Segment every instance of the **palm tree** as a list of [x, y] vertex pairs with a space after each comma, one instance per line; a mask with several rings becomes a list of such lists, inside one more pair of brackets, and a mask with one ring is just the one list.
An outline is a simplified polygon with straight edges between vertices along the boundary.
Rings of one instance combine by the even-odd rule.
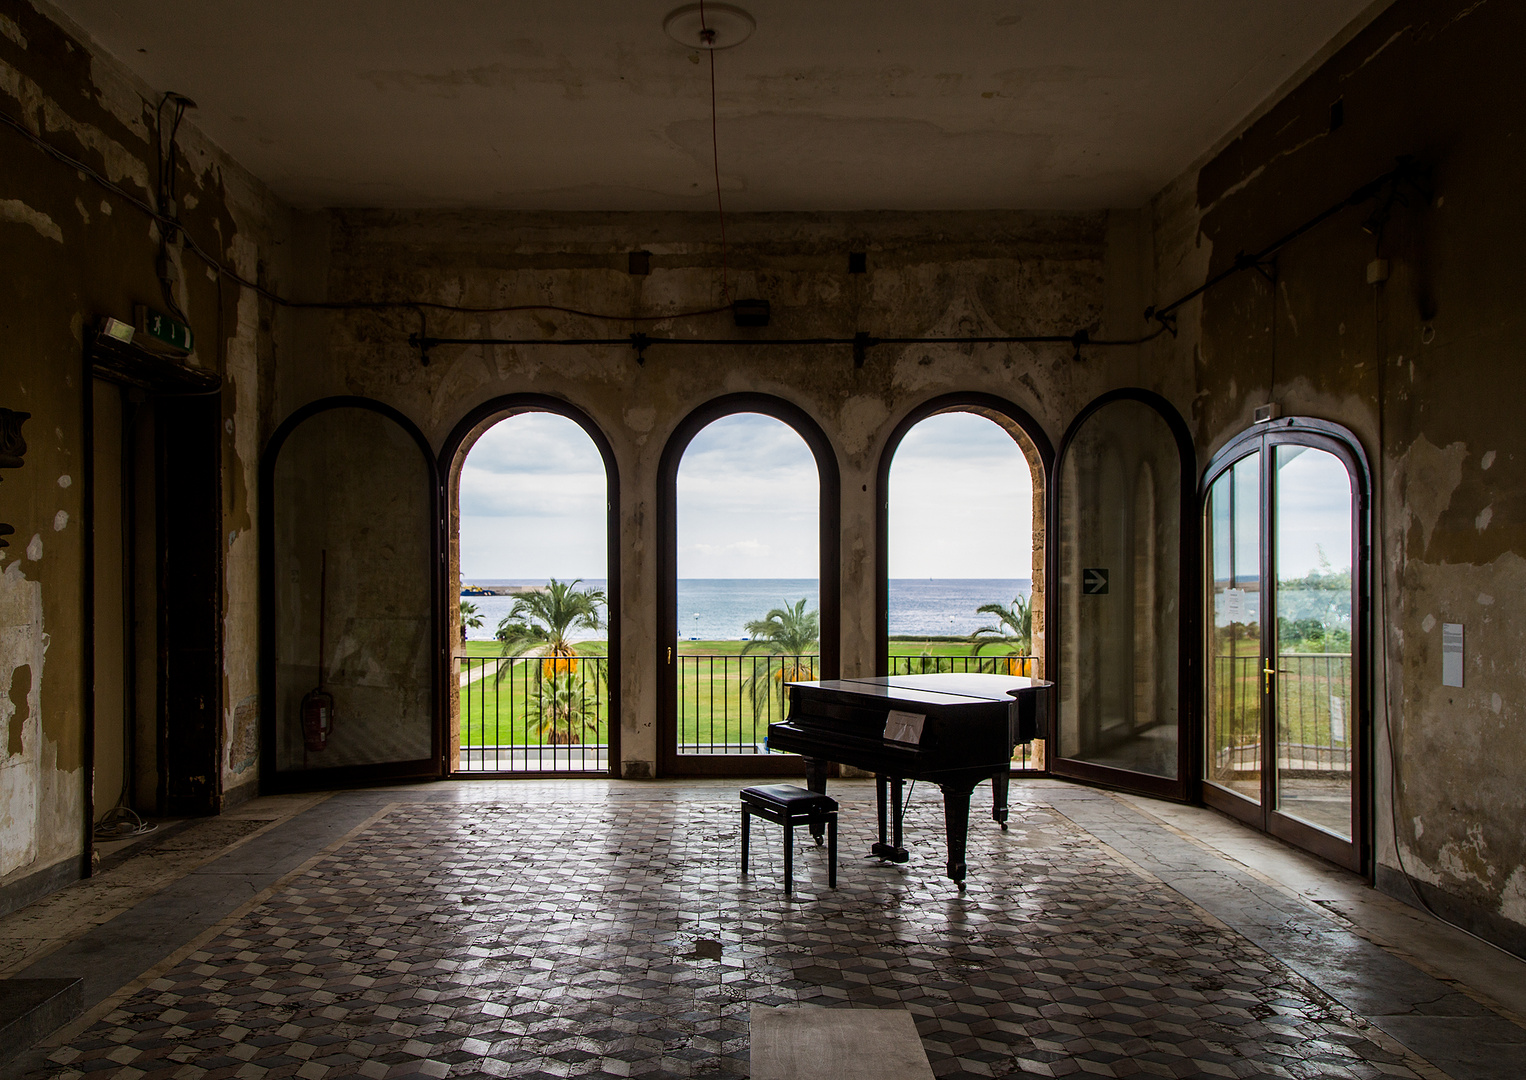
[[460, 599], [460, 619], [461, 633], [463, 644], [467, 639], [467, 629], [477, 629], [483, 625], [483, 618], [474, 602], [464, 599]]
[[597, 691], [590, 692], [586, 681], [567, 671], [537, 680], [537, 693], [526, 701], [526, 729], [538, 734], [543, 741], [552, 744], [578, 744], [584, 732], [596, 732], [599, 721]]
[[[596, 630], [603, 628], [598, 609], [607, 602], [605, 592], [597, 589], [579, 589], [581, 578], [565, 584], [552, 577], [546, 590], [523, 594], [516, 598], [509, 612], [500, 622], [495, 636], [502, 644], [502, 656], [507, 657], [538, 656], [543, 657], [538, 678], [577, 672], [577, 650], [568, 635], [575, 627]], [[500, 665], [499, 678], [503, 676], [504, 668]]]
[[[760, 671], [755, 661], [752, 674], [743, 682], [743, 693], [751, 697], [755, 716], [767, 710], [773, 693], [777, 692], [782, 713], [786, 682], [812, 678], [814, 674], [814, 651], [818, 646], [820, 618], [819, 611], [805, 612], [806, 597], [792, 604], [770, 610], [763, 619], [750, 621], [744, 625], [751, 637], [741, 650], [742, 656], [757, 649], [770, 654]], [[782, 656], [777, 670], [773, 661], [775, 655]]]
[[973, 645], [972, 656], [978, 656], [986, 648], [992, 646], [1003, 647], [1010, 657], [1005, 665], [1009, 674], [1019, 674], [1025, 663], [1015, 658], [1030, 656], [1032, 651], [1032, 610], [1030, 597], [1017, 596], [1008, 607], [994, 602], [980, 605], [976, 613], [994, 616], [997, 622], [993, 625], [980, 627], [970, 635]]

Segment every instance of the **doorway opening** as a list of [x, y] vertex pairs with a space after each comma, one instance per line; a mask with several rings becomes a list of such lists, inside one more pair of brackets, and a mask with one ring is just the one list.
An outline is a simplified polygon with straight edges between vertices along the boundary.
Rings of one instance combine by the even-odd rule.
[[659, 660], [662, 682], [661, 768], [670, 775], [772, 775], [804, 769], [798, 757], [768, 751], [768, 725], [786, 717], [790, 681], [837, 677], [838, 634], [838, 478], [835, 455], [818, 425], [797, 407], [766, 395], [742, 394], [719, 399], [699, 408], [680, 424], [663, 452], [660, 486], [663, 564]]
[[[883, 487], [886, 559], [884, 672], [892, 675], [966, 671], [1043, 678], [1044, 600], [1044, 460], [1038, 448], [1016, 419], [993, 409], [964, 405], [934, 411], [903, 427], [888, 448]], [[1044, 739], [1016, 746], [1013, 769], [1044, 769]]]
[[611, 481], [606, 450], [590, 433], [590, 424], [563, 411], [521, 408], [497, 411], [473, 424], [453, 454], [449, 598], [452, 649], [451, 770], [456, 773], [528, 776], [609, 775], [618, 761], [611, 623], [610, 538]]
[[1367, 759], [1369, 737], [1363, 597], [1367, 472], [1356, 443], [1333, 425], [1292, 418], [1233, 440], [1213, 461], [1205, 477], [1203, 506], [1205, 618], [1204, 798], [1207, 803], [1361, 873], [1368, 860]]
[[1195, 793], [1188, 719], [1194, 715], [1193, 655], [1196, 621], [1196, 531], [1193, 527], [1194, 454], [1189, 430], [1168, 401], [1150, 391], [1125, 388], [1096, 398], [1073, 422], [1060, 450], [1053, 512], [1058, 620], [1052, 658], [1059, 705], [1051, 768], [1062, 775], [1183, 801]]

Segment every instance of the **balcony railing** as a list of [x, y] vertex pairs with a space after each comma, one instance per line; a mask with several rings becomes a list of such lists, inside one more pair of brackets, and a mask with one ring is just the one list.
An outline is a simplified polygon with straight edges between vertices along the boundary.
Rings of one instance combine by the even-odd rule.
[[461, 735], [459, 771], [568, 774], [605, 773], [608, 768], [608, 661], [607, 657], [541, 658], [461, 657], [459, 670], [460, 726]]
[[[460, 657], [459, 661], [460, 771], [559, 774], [605, 773], [608, 769], [609, 664], [606, 657], [550, 658]], [[765, 755], [768, 726], [788, 714], [787, 682], [819, 678], [818, 654], [768, 655], [684, 654], [678, 655], [678, 753], [685, 755]], [[939, 657], [897, 655], [889, 657], [891, 674], [970, 672], [1033, 675], [1036, 661], [1032, 656]], [[1016, 749], [1014, 769], [1043, 769], [1043, 743], [1041, 739]]]
[[[1277, 763], [1280, 775], [1311, 777], [1350, 773], [1355, 732], [1351, 713], [1352, 681], [1350, 653], [1289, 653], [1277, 657]], [[1210, 771], [1219, 777], [1258, 772], [1261, 766], [1261, 657], [1255, 656], [1220, 656], [1213, 658], [1209, 688], [1211, 713], [1210, 732]]]
[[811, 654], [768, 655], [682, 654], [678, 655], [678, 752], [683, 755], [765, 754], [768, 724], [785, 718], [788, 707], [786, 683], [819, 678], [819, 656]]

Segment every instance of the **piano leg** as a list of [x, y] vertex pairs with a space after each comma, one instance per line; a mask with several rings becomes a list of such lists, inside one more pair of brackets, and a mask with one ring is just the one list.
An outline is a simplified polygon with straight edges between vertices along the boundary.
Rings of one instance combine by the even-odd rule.
[[[871, 853], [876, 856], [897, 863], [908, 862], [909, 855], [902, 844], [903, 802], [902, 779], [877, 773], [876, 778], [879, 842], [872, 846]], [[891, 803], [890, 822], [887, 824], [887, 790]], [[893, 841], [887, 844], [887, 830], [893, 834]]]
[[974, 785], [963, 785], [943, 784], [948, 859], [947, 866], [947, 876], [956, 882], [961, 891], [965, 890], [966, 862], [965, 862], [970, 800]]
[[999, 823], [1002, 831], [1008, 831], [1010, 770], [1004, 770], [992, 778], [993, 790], [993, 819]]
[[[823, 794], [826, 792], [826, 783], [829, 764], [825, 759], [806, 757], [804, 760], [806, 772], [807, 787], [810, 791]], [[810, 833], [818, 847], [824, 843], [824, 825], [818, 822], [810, 824]]]

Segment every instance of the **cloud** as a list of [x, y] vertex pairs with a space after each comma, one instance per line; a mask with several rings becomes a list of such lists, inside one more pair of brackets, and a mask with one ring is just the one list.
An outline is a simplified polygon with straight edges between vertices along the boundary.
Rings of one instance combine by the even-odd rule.
[[510, 417], [491, 428], [474, 444], [463, 466], [460, 483], [462, 572], [466, 578], [605, 577], [607, 483], [602, 459], [591, 439], [575, 422], [551, 413], [531, 413]]
[[464, 469], [480, 474], [517, 475], [604, 475], [603, 460], [592, 440], [574, 421], [552, 413], [528, 413], [507, 418], [485, 432], [471, 448]]
[[679, 577], [688, 578], [773, 577], [816, 577], [819, 571], [818, 545], [819, 481], [814, 457], [800, 436], [779, 420], [754, 414], [736, 414], [714, 422], [699, 433], [686, 449], [678, 474], [678, 504]]
[[891, 465], [889, 511], [889, 571], [892, 578], [1028, 578], [1032, 569], [1032, 480], [1029, 465], [1012, 437], [993, 422], [975, 414], [957, 413], [932, 416], [912, 428], [899, 446]]

